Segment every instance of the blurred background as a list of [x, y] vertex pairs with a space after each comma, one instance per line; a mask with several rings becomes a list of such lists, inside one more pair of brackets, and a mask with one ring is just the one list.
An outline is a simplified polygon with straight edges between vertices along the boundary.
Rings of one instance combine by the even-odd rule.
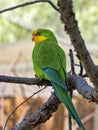
[[[55, 10], [47, 3], [40, 3], [34, 4], [13, 10], [0, 14], [0, 75], [7, 75], [27, 77], [34, 77], [34, 74], [32, 62], [32, 51], [34, 45], [31, 40], [31, 34], [33, 29], [38, 28], [48, 28], [52, 30], [55, 34], [58, 40], [60, 45], [66, 53], [67, 57], [67, 71], [71, 71], [70, 66], [69, 50], [70, 48], [74, 50], [70, 42], [69, 36], [64, 32], [63, 24], [61, 22], [59, 13]], [[85, 41], [87, 47], [95, 63], [98, 65], [98, 8], [98, 0], [83, 0], [81, 1], [77, 0], [73, 0], [74, 8], [75, 13], [76, 11], [76, 17], [78, 21], [82, 36]], [[21, 85], [17, 84], [4, 83], [0, 83], [0, 130], [3, 130], [4, 125], [7, 118], [14, 108], [18, 105], [25, 99], [40, 89], [40, 87], [36, 86]], [[7, 125], [6, 130], [10, 130], [14, 126], [32, 113], [36, 111], [49, 97], [52, 91], [53, 91], [51, 87], [47, 87], [46, 89], [41, 92], [37, 94], [31, 99], [19, 108], [12, 116], [9, 120]], [[77, 110], [81, 118], [82, 119], [87, 130], [98, 130], [98, 106], [94, 103], [90, 103], [85, 99], [79, 95], [75, 91], [73, 100], [75, 104]], [[68, 124], [67, 121], [68, 117], [67, 112], [63, 105], [60, 105], [56, 113], [53, 114], [52, 118], [45, 123], [41, 125], [34, 129], [35, 130], [63, 130], [68, 128]], [[27, 2], [31, 2], [26, 0], [0, 0], [0, 10], [15, 6]], [[73, 130], [79, 130], [78, 126], [77, 126], [73, 120]], [[79, 74], [79, 67], [75, 67], [76, 73]], [[78, 60], [75, 56], [75, 64], [79, 64]], [[51, 0], [56, 4], [58, 2], [55, 0]], [[92, 85], [88, 78], [87, 81], [91, 85]]]

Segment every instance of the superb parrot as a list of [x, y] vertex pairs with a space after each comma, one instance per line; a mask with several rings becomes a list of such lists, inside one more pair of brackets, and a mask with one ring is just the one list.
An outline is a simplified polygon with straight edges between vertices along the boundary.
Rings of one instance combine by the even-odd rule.
[[36, 41], [35, 42], [35, 45], [33, 50], [32, 57], [34, 70], [38, 78], [42, 78], [50, 81], [54, 90], [55, 93], [58, 98], [65, 106], [81, 128], [82, 130], [86, 130], [85, 129], [76, 111], [69, 95], [67, 84], [67, 80], [65, 74], [66, 76], [66, 58], [65, 54], [63, 50], [58, 44], [57, 40], [55, 36], [50, 30], [46, 29], [35, 29], [32, 33], [32, 40]]

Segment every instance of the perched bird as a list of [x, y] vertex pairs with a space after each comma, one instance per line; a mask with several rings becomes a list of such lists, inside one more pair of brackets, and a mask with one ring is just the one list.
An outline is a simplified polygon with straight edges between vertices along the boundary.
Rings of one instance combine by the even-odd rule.
[[85, 129], [76, 111], [69, 95], [66, 78], [66, 58], [65, 54], [63, 50], [58, 44], [57, 40], [55, 36], [50, 30], [46, 29], [37, 29], [32, 32], [32, 40], [36, 41], [35, 42], [35, 45], [33, 50], [32, 57], [33, 62], [34, 70], [36, 74], [39, 78], [42, 78], [50, 81], [54, 90], [55, 93], [58, 98], [65, 106], [81, 128], [82, 130], [86, 130]]

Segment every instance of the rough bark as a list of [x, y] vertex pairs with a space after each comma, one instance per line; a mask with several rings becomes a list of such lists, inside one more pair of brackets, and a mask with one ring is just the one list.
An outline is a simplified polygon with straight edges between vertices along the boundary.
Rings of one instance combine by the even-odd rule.
[[[95, 90], [92, 86], [88, 85], [86, 81], [81, 77], [77, 75], [73, 74], [72, 75], [68, 73], [67, 74], [67, 80], [70, 86], [76, 89], [82, 96], [90, 101], [97, 102], [98, 102], [98, 94], [96, 90], [96, 88]], [[0, 75], [0, 82], [14, 83], [23, 84], [32, 85], [37, 85], [41, 86], [43, 85], [47, 86], [51, 86], [51, 83], [49, 81], [42, 79], [43, 80], [36, 78], [30, 78], [22, 77], [8, 76]], [[31, 86], [33, 87], [35, 86]]]
[[98, 67], [96, 66], [91, 58], [91, 57], [87, 49], [84, 41], [79, 30], [77, 20], [76, 22], [75, 14], [73, 10], [73, 4], [72, 0], [58, 0], [58, 4], [60, 9], [61, 21], [64, 23], [65, 29], [69, 35], [69, 36], [74, 47], [76, 52], [77, 52], [78, 55], [82, 64], [86, 71], [86, 72], [93, 83], [97, 91], [98, 91]]
[[10, 130], [31, 130], [35, 127], [42, 123], [46, 122], [46, 120], [49, 120], [52, 115], [52, 113], [56, 111], [60, 103], [60, 102], [54, 94], [52, 93], [50, 97], [47, 102], [40, 107], [37, 111], [37, 112], [33, 114], [29, 117], [25, 119], [13, 128]]

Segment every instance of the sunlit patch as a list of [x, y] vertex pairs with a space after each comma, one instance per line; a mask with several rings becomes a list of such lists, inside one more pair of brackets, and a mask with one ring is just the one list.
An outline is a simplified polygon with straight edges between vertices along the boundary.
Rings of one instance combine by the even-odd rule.
[[34, 36], [37, 34], [38, 30], [37, 29], [33, 31], [32, 34]]

